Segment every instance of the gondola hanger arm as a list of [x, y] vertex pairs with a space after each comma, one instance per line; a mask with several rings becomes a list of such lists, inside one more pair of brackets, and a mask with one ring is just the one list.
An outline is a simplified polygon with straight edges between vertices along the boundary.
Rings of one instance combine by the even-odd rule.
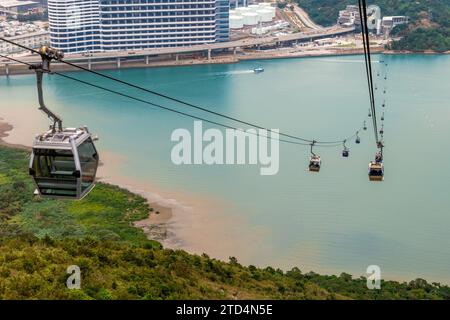
[[63, 130], [62, 125], [62, 121], [61, 117], [56, 114], [49, 109], [45, 104], [43, 92], [43, 73], [51, 73], [50, 66], [52, 60], [58, 60], [63, 58], [63, 53], [57, 50], [44, 46], [40, 48], [39, 53], [42, 60], [40, 64], [32, 65], [28, 68], [35, 70], [37, 81], [38, 97], [39, 105], [40, 105], [39, 109], [45, 113], [53, 122], [52, 128], [52, 132], [60, 132]]

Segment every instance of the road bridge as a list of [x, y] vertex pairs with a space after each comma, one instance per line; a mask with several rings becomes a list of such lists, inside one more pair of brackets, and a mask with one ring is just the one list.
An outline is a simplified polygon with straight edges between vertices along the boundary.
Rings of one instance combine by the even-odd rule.
[[[336, 36], [354, 32], [355, 28], [349, 28], [331, 27], [331, 28], [288, 34], [277, 36], [271, 36], [248, 38], [232, 41], [181, 47], [157, 48], [144, 50], [124, 51], [108, 51], [85, 54], [67, 54], [64, 59], [69, 62], [86, 64], [90, 69], [93, 63], [110, 62], [114, 62], [117, 68], [121, 68], [121, 62], [128, 60], [143, 60], [148, 65], [152, 57], [172, 55], [177, 62], [180, 54], [202, 53], [210, 60], [214, 52], [232, 50], [235, 55], [238, 48], [252, 48], [267, 45], [280, 45], [287, 43], [306, 41], [328, 37]], [[37, 55], [20, 57], [20, 60], [29, 63], [37, 63], [41, 60]], [[0, 59], [0, 64], [4, 64], [7, 70], [9, 65], [13, 65], [10, 60]]]

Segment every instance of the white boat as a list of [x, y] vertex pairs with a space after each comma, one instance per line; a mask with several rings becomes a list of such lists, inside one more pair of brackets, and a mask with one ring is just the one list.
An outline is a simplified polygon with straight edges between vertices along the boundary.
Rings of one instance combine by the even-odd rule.
[[260, 67], [256, 67], [258, 68], [253, 69], [254, 73], [259, 73], [264, 72], [264, 68]]

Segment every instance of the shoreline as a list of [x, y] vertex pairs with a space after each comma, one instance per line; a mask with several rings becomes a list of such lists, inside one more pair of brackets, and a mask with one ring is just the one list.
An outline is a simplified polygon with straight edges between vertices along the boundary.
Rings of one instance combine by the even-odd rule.
[[[148, 239], [160, 242], [164, 248], [184, 250], [190, 254], [204, 254], [223, 261], [227, 261], [229, 257], [236, 257], [244, 265], [255, 265], [259, 267], [267, 266], [251, 262], [255, 251], [251, 244], [258, 246], [258, 240], [266, 234], [266, 230], [257, 229], [252, 230], [255, 234], [245, 239], [233, 237], [232, 225], [223, 224], [223, 220], [218, 222], [222, 230], [213, 229], [207, 230], [210, 226], [205, 215], [188, 216], [194, 212], [192, 207], [185, 206], [184, 203], [202, 203], [208, 211], [202, 211], [210, 215], [209, 220], [215, 220], [217, 216], [214, 211], [210, 211], [217, 203], [208, 199], [198, 199], [186, 198], [179, 194], [175, 193], [175, 197], [168, 197], [166, 193], [160, 194], [159, 189], [152, 189], [147, 182], [139, 184], [137, 180], [116, 174], [123, 160], [109, 152], [102, 152], [102, 159], [108, 159], [100, 164], [98, 178], [99, 182], [115, 185], [145, 198], [149, 206], [152, 210], [147, 218], [133, 222], [133, 226], [143, 230]], [[14, 126], [8, 123], [0, 116], [0, 146], [4, 146], [28, 151], [32, 148], [19, 144], [6, 142], [4, 138], [9, 137]], [[201, 250], [186, 241], [190, 240], [185, 236], [189, 233], [214, 250]], [[206, 224], [201, 230], [181, 230], [180, 225], [187, 224], [188, 229], [195, 223]], [[332, 271], [316, 266], [311, 269], [320, 274], [336, 274], [340, 271]], [[386, 280], [392, 280], [400, 282], [407, 281], [411, 277], [403, 277], [397, 274], [384, 278]], [[226, 230], [225, 238], [219, 239], [223, 234], [217, 237], [215, 233]], [[238, 224], [242, 222], [233, 217], [229, 222]], [[248, 246], [243, 252], [242, 241]], [[219, 241], [230, 242], [225, 247]], [[278, 266], [285, 271], [290, 269], [284, 266]], [[108, 166], [103, 165], [108, 162]]]
[[[271, 50], [236, 54], [231, 53], [214, 56], [209, 60], [204, 57], [194, 57], [176, 60], [169, 58], [152, 61], [147, 64], [143, 61], [130, 61], [122, 60], [119, 69], [115, 62], [108, 61], [92, 64], [92, 70], [115, 70], [139, 68], [176, 67], [199, 65], [229, 64], [238, 63], [242, 61], [265, 60], [269, 60], [295, 58], [300, 58], [342, 56], [360, 55], [364, 53], [363, 48], [347, 48], [325, 47], [324, 48], [306, 49], [290, 48], [290, 51], [283, 48], [277, 52]], [[15, 63], [8, 64], [9, 74], [6, 74], [5, 63], [0, 63], [0, 76], [33, 74], [34, 70], [29, 70], [28, 66]], [[58, 63], [54, 63], [51, 70], [63, 72], [77, 71], [78, 69], [70, 66]], [[386, 52], [383, 47], [374, 47], [371, 52], [377, 54]], [[82, 62], [77, 65], [87, 67], [87, 62]]]
[[386, 50], [382, 53], [388, 55], [446, 55], [450, 54], [450, 51], [441, 52], [431, 51], [433, 50], [428, 50], [420, 52], [417, 52], [405, 50]]
[[[184, 59], [175, 60], [171, 58], [164, 58], [146, 63], [142, 61], [130, 60], [132, 61], [122, 60], [119, 69], [115, 62], [108, 61], [92, 64], [92, 70], [115, 70], [139, 68], [178, 67], [198, 65], [232, 64], [244, 61], [284, 59], [297, 58], [326, 57], [333, 57], [359, 55], [364, 54], [363, 48], [351, 48], [325, 47], [323, 48], [305, 49], [299, 50], [295, 48], [279, 48], [278, 52], [272, 50], [253, 52], [248, 52], [235, 55], [231, 53], [214, 56], [209, 60], [204, 57], [192, 57]], [[387, 50], [383, 47], [373, 47], [371, 52], [375, 54], [396, 55], [445, 55], [450, 54], [450, 51], [444, 52], [425, 51], [421, 52]], [[0, 76], [33, 74], [33, 70], [29, 70], [28, 66], [15, 63], [8, 64], [9, 74], [6, 74], [5, 63], [0, 63]], [[58, 63], [54, 63], [52, 67], [53, 71], [67, 72], [79, 70], [70, 66]], [[87, 62], [82, 62], [77, 65], [87, 67]]]
[[[164, 241], [168, 234], [167, 225], [173, 216], [172, 210], [174, 209], [169, 206], [162, 205], [156, 201], [153, 201], [141, 193], [126, 187], [119, 185], [119, 187], [124, 188], [133, 193], [141, 194], [147, 201], [148, 205], [152, 208], [148, 218], [134, 222], [134, 226], [143, 230], [149, 239], [159, 241]], [[9, 143], [4, 140], [14, 128], [14, 126], [10, 124], [0, 117], [0, 146], [8, 147], [27, 151], [31, 151], [31, 147], [20, 144]], [[107, 179], [99, 178], [98, 181], [101, 182], [115, 184]], [[99, 172], [104, 165], [104, 162], [99, 163]]]
[[[157, 220], [159, 221], [154, 223], [156, 223], [161, 222], [161, 218], [163, 223], [166, 223], [174, 217], [172, 217], [173, 213], [172, 210], [166, 214], [162, 214], [159, 216], [157, 216]], [[11, 125], [10, 128], [14, 131], [20, 126], [24, 127], [25, 126], [20, 124], [22, 123], [16, 121], [14, 124], [14, 129]], [[126, 186], [122, 184], [118, 184], [121, 186], [123, 186], [133, 192], [136, 193], [136, 188], [129, 188], [129, 186]], [[156, 230], [147, 230], [147, 232], [154, 232], [154, 236], [158, 236], [159, 235], [156, 231], [155, 233]], [[16, 142], [15, 138], [13, 139], [6, 139], [11, 142]], [[162, 230], [160, 231], [162, 232], [166, 232], [166, 233], [161, 235], [166, 236], [167, 236], [167, 229], [166, 231]], [[148, 221], [143, 221], [143, 223], [148, 223]], [[23, 135], [22, 139], [24, 136], [26, 139], [26, 135]], [[7, 115], [10, 112], [6, 112]], [[16, 124], [19, 124], [19, 126], [16, 126]], [[138, 224], [139, 224], [139, 222], [135, 222]], [[122, 171], [118, 171], [116, 172], [120, 172]], [[150, 216], [154, 216], [156, 215], [152, 215]], [[12, 136], [14, 136], [13, 133]], [[22, 141], [22, 140], [23, 139], [19, 140]], [[282, 58], [281, 56], [280, 58]], [[176, 70], [178, 70], [177, 68]], [[8, 118], [7, 116], [6, 118]], [[106, 179], [105, 181], [107, 181]], [[117, 184], [116, 182], [115, 184]], [[144, 220], [146, 220], [145, 218]], [[140, 227], [142, 227], [141, 225]], [[17, 137], [17, 134], [16, 135]], [[31, 139], [30, 140], [31, 142]], [[102, 157], [103, 159], [103, 156]]]
[[[226, 261], [229, 256], [235, 256], [241, 261], [250, 263], [258, 253], [258, 246], [253, 244], [258, 244], [267, 231], [257, 227], [249, 226], [241, 215], [236, 215], [230, 205], [219, 199], [193, 194], [183, 190], [166, 190], [154, 185], [149, 181], [127, 176], [120, 173], [127, 159], [120, 155], [107, 151], [102, 151], [100, 163], [97, 174], [97, 181], [118, 186], [131, 192], [142, 196], [153, 210], [146, 219], [133, 222], [134, 226], [143, 230], [148, 239], [158, 241], [166, 248], [184, 250], [192, 254], [201, 254], [206, 253], [212, 257]], [[24, 145], [23, 139], [16, 143], [18, 137], [12, 135], [11, 131], [16, 131], [16, 125], [8, 123], [5, 119], [0, 118], [0, 145], [31, 151], [31, 147]], [[33, 136], [27, 127], [26, 133], [22, 127], [18, 133]], [[252, 231], [242, 237], [242, 227]], [[242, 247], [242, 241], [247, 242], [248, 246]]]
[[31, 151], [31, 148], [23, 145], [21, 144], [13, 144], [7, 142], [3, 139], [9, 136], [8, 132], [11, 132], [14, 128], [12, 125], [7, 122], [1, 117], [0, 118], [0, 146], [4, 146], [29, 151]]

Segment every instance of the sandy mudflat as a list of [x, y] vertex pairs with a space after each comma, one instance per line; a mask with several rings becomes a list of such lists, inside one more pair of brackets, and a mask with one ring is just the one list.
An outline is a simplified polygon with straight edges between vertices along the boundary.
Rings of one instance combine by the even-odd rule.
[[172, 208], [162, 206], [157, 203], [151, 203], [150, 205], [153, 210], [149, 217], [143, 220], [135, 222], [134, 225], [135, 227], [142, 228], [147, 236], [151, 239], [157, 240], [162, 242], [167, 241], [170, 237], [169, 231], [167, 226], [170, 221], [172, 217]]
[[[229, 214], [234, 212], [230, 205], [218, 199], [213, 199], [192, 194], [184, 191], [162, 190], [146, 180], [142, 181], [119, 174], [122, 166], [126, 164], [127, 158], [107, 151], [102, 151], [100, 155], [101, 159], [101, 165], [98, 171], [98, 177], [100, 181], [120, 186], [146, 198], [153, 211], [147, 219], [135, 222], [135, 226], [143, 229], [149, 238], [161, 242], [165, 247], [185, 250], [189, 252], [199, 254], [206, 253], [215, 258], [226, 260], [232, 255], [244, 263], [250, 263], [262, 253], [259, 253], [261, 240], [266, 236], [268, 231], [262, 228], [252, 226], [239, 214]], [[14, 121], [12, 125], [0, 118], [0, 145], [30, 150], [32, 139], [41, 126], [33, 122], [28, 125], [24, 125], [19, 120], [23, 118], [9, 112], [7, 113], [17, 122], [18, 130]], [[21, 142], [29, 142], [28, 146], [24, 146]]]
[[259, 254], [261, 240], [266, 236], [268, 231], [262, 228], [251, 226], [241, 215], [235, 214], [229, 204], [217, 199], [195, 195], [187, 192], [170, 190], [162, 190], [148, 181], [142, 181], [121, 175], [121, 167], [126, 164], [127, 159], [114, 153], [103, 152], [101, 156], [103, 162], [108, 164], [101, 167], [98, 174], [100, 181], [108, 182], [125, 188], [146, 198], [153, 209], [153, 213], [146, 219], [136, 222], [135, 226], [142, 228], [150, 238], [160, 241], [165, 247], [185, 250], [189, 252], [199, 254], [206, 253], [213, 257], [226, 260], [231, 256], [236, 256], [241, 262], [249, 262], [254, 260]]
[[20, 144], [11, 144], [4, 141], [3, 139], [9, 136], [9, 132], [13, 130], [13, 126], [6, 122], [5, 123], [1, 117], [0, 118], [0, 145], [12, 147], [21, 149], [30, 150], [30, 148]]

